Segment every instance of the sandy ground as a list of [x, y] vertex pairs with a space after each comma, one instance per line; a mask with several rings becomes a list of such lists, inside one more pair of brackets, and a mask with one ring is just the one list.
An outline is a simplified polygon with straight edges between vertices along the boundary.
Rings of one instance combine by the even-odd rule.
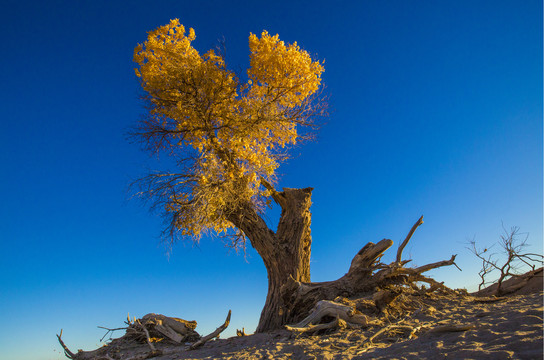
[[[209, 341], [203, 347], [190, 351], [187, 346], [172, 345], [165, 342], [156, 343], [156, 347], [164, 353], [160, 356], [148, 357], [150, 350], [146, 344], [131, 344], [109, 357], [95, 357], [96, 360], [108, 359], [137, 360], [148, 358], [159, 360], [203, 359], [413, 359], [543, 359], [543, 286], [542, 269], [528, 279], [513, 279], [506, 285], [515, 291], [512, 295], [500, 298], [491, 297], [492, 289], [473, 294], [460, 292], [440, 295], [433, 293], [398, 299], [402, 310], [397, 317], [393, 313], [381, 320], [381, 324], [360, 329], [328, 329], [328, 333], [312, 336], [283, 330], [269, 333]], [[388, 330], [376, 335], [384, 326]]]
[[[534, 294], [512, 296], [497, 302], [482, 302], [477, 298], [470, 296], [464, 298], [441, 300], [423, 310], [404, 320], [401, 324], [423, 327], [412, 340], [386, 334], [369, 343], [368, 339], [380, 329], [342, 330], [325, 335], [308, 336], [304, 335], [294, 335], [286, 331], [213, 341], [206, 344], [203, 348], [192, 351], [183, 351], [155, 358], [160, 360], [189, 359], [497, 359], [543, 359], [543, 291]], [[470, 330], [463, 331], [430, 332], [432, 328], [453, 324], [473, 326]]]

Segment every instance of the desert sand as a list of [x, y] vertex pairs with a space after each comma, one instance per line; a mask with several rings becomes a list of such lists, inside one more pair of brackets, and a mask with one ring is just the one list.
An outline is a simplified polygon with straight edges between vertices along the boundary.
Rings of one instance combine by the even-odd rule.
[[[283, 331], [215, 341], [207, 343], [203, 348], [192, 351], [179, 351], [174, 354], [159, 357], [155, 359], [322, 359], [477, 359], [543, 359], [543, 295], [542, 291], [528, 295], [515, 295], [496, 302], [481, 302], [480, 298], [471, 297], [442, 299], [436, 302], [429, 299], [427, 308], [406, 319], [402, 324], [423, 327], [412, 340], [397, 335], [385, 334], [376, 338], [370, 343], [369, 338], [380, 329], [372, 328], [361, 330], [338, 330], [330, 334], [310, 336], [293, 334], [287, 331]], [[442, 325], [461, 325], [473, 327], [465, 331], [453, 331], [433, 332], [429, 331]]]
[[[166, 341], [156, 342], [156, 347], [163, 355], [150, 357], [150, 350], [147, 344], [126, 343], [116, 351], [95, 359], [116, 359], [137, 360], [147, 358], [160, 360], [201, 359], [495, 359], [543, 359], [543, 313], [542, 268], [527, 278], [514, 278], [504, 285], [514, 291], [510, 295], [502, 297], [491, 296], [493, 287], [471, 294], [459, 290], [447, 292], [435, 291], [399, 295], [386, 313], [376, 313], [376, 324], [361, 328], [326, 329], [324, 333], [312, 335], [284, 330], [246, 336], [212, 340], [196, 350], [190, 350], [188, 345], [174, 345]], [[342, 299], [345, 303], [356, 304], [359, 309], [370, 301], [359, 299]]]

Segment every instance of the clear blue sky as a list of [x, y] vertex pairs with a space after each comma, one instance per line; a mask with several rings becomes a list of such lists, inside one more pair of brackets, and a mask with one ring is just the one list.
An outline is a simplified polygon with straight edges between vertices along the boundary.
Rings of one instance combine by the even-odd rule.
[[[248, 248], [248, 258], [230, 253], [219, 240], [204, 239], [198, 247], [178, 244], [169, 258], [158, 240], [162, 222], [127, 192], [128, 183], [156, 166], [157, 161], [126, 140], [126, 133], [143, 112], [132, 57], [134, 47], [145, 40], [146, 32], [177, 18], [197, 32], [195, 47], [203, 53], [225, 37], [230, 67], [243, 71], [248, 63], [247, 35], [267, 30], [288, 42], [297, 42], [316, 57], [326, 61], [324, 78], [333, 111], [314, 142], [294, 150], [295, 158], [280, 168], [282, 187], [314, 187], [312, 277], [314, 281], [334, 280], [345, 273], [353, 256], [366, 242], [389, 238], [399, 243], [420, 215], [425, 215], [425, 224], [419, 228], [405, 252], [417, 265], [442, 260], [456, 254], [463, 273], [453, 268], [438, 269], [433, 275], [451, 287], [475, 288], [479, 263], [464, 247], [468, 238], [487, 246], [497, 241], [503, 223], [529, 233], [532, 252], [542, 252], [542, 52], [542, 1], [251, 1], [3, 1], [0, 17], [2, 40], [1, 73], [0, 175], [0, 346], [2, 359], [62, 359], [55, 335], [63, 327], [65, 342], [73, 349], [96, 349], [103, 332], [95, 326], [119, 327], [128, 312], [139, 317], [151, 311], [198, 321], [201, 334], [214, 330], [224, 319], [229, 308], [234, 310], [228, 336], [238, 328], [254, 331], [267, 291], [266, 271], [258, 255]], [[392, 260], [393, 251], [383, 260]]]

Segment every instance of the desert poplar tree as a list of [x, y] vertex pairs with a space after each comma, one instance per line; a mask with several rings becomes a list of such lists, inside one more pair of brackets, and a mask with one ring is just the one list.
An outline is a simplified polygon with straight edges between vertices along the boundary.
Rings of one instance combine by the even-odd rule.
[[[398, 249], [395, 262], [386, 266], [380, 262], [382, 255], [394, 242], [389, 239], [364, 245], [353, 259], [346, 274], [337, 280], [312, 284], [310, 279], [311, 231], [311, 202], [312, 188], [276, 190], [278, 166], [289, 156], [289, 149], [308, 137], [316, 119], [325, 115], [326, 103], [320, 94], [323, 63], [314, 59], [295, 43], [287, 44], [264, 30], [260, 35], [249, 34], [250, 64], [244, 79], [228, 69], [223, 56], [212, 49], [202, 55], [191, 45], [196, 38], [194, 29], [187, 30], [176, 19], [150, 32], [146, 41], [135, 48], [136, 74], [140, 80], [148, 107], [145, 117], [137, 125], [133, 135], [150, 151], [167, 154], [175, 163], [174, 171], [152, 173], [137, 181], [141, 194], [164, 216], [166, 223], [164, 234], [172, 243], [183, 237], [198, 242], [205, 233], [224, 236], [232, 247], [245, 247], [247, 240], [262, 258], [268, 274], [268, 293], [256, 332], [276, 329], [304, 318], [319, 301], [378, 291], [391, 301], [395, 297], [387, 296], [390, 286], [413, 286], [417, 282], [428, 282], [434, 290], [441, 284], [421, 274], [437, 267], [455, 265], [455, 254], [451, 259], [413, 268], [404, 268], [410, 260], [402, 260], [402, 251], [419, 225], [423, 224], [423, 216], [416, 222]], [[263, 219], [264, 211], [273, 201], [281, 207], [281, 216], [275, 230], [270, 229]]]
[[[310, 224], [311, 188], [275, 190], [277, 168], [288, 156], [288, 149], [307, 137], [316, 117], [323, 116], [327, 103], [319, 96], [324, 63], [315, 60], [295, 43], [287, 44], [264, 30], [260, 36], [249, 34], [250, 64], [245, 81], [227, 68], [223, 56], [212, 49], [202, 55], [191, 45], [196, 37], [194, 29], [187, 30], [177, 19], [150, 32], [146, 41], [135, 48], [134, 60], [138, 65], [136, 72], [145, 93], [147, 108], [146, 116], [137, 125], [134, 134], [150, 151], [166, 153], [176, 161], [176, 167], [174, 171], [152, 173], [137, 181], [141, 192], [166, 219], [164, 234], [171, 242], [184, 237], [198, 242], [204, 234], [211, 233], [227, 237], [232, 247], [244, 247], [247, 238], [262, 258], [268, 272], [269, 292], [257, 331], [278, 327], [284, 323], [278, 289], [291, 277], [298, 281], [310, 282], [310, 255], [311, 247]], [[260, 215], [274, 199], [283, 209], [277, 231], [270, 230]]]

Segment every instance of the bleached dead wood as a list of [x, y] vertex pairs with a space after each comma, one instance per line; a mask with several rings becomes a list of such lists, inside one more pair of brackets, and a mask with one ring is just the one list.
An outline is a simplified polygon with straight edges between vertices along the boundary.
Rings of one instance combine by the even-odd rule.
[[179, 344], [184, 340], [186, 336], [183, 336], [178, 333], [171, 328], [169, 326], [165, 325], [156, 324], [154, 327], [157, 331], [171, 340], [178, 344]]
[[319, 323], [323, 317], [330, 316], [348, 323], [358, 325], [368, 325], [368, 317], [362, 314], [357, 314], [354, 308], [350, 306], [331, 301], [323, 300], [318, 302], [314, 308], [307, 317], [298, 323], [293, 325], [286, 325], [286, 329], [293, 331], [303, 332], [310, 331], [315, 331], [328, 328], [339, 325], [338, 321], [334, 321], [327, 324], [315, 325]]
[[193, 350], [203, 345], [208, 341], [216, 337], [223, 331], [227, 328], [230, 322], [231, 314], [231, 310], [229, 310], [227, 317], [224, 323], [213, 332], [208, 335], [203, 337], [199, 340], [190, 346], [190, 349]]
[[141, 360], [166, 354], [153, 343], [157, 341], [156, 337], [167, 338], [173, 341], [177, 344], [181, 344], [185, 340], [190, 341], [194, 341], [198, 339], [191, 347], [191, 349], [204, 345], [209, 340], [219, 335], [228, 325], [230, 321], [231, 311], [229, 311], [226, 322], [212, 333], [203, 338], [194, 330], [197, 324], [196, 321], [187, 321], [182, 319], [170, 317], [158, 314], [148, 314], [141, 318], [132, 320], [128, 316], [126, 323], [128, 327], [113, 329], [102, 327], [108, 331], [106, 335], [113, 331], [118, 330], [126, 329], [126, 334], [122, 337], [114, 340], [106, 346], [100, 348], [92, 351], [84, 351], [80, 350], [76, 353], [71, 352], [62, 339], [62, 330], [57, 337], [59, 342], [63, 349], [65, 354], [69, 359], [78, 360], [104, 360], [114, 358], [119, 358], [118, 351], [124, 351], [145, 342], [151, 351], [146, 351], [140, 348], [137, 354], [124, 355], [127, 360]]
[[300, 332], [311, 333], [326, 329], [337, 328], [343, 329], [349, 326], [347, 322], [343, 320], [338, 317], [337, 316], [334, 320], [328, 323], [315, 325], [308, 325], [305, 327], [299, 327], [286, 325], [285, 328], [290, 331], [296, 332]]
[[188, 335], [192, 333], [195, 329], [197, 325], [197, 321], [190, 321], [178, 318], [165, 316], [166, 315], [150, 313], [143, 316], [141, 320], [147, 323], [151, 323], [166, 326], [178, 333], [182, 335]]

